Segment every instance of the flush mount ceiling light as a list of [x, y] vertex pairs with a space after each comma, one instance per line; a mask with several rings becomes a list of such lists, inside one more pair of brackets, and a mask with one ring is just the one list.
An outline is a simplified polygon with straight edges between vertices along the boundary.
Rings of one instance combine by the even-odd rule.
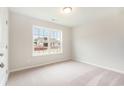
[[72, 12], [72, 8], [70, 7], [64, 7], [63, 10], [64, 13], [67, 14]]

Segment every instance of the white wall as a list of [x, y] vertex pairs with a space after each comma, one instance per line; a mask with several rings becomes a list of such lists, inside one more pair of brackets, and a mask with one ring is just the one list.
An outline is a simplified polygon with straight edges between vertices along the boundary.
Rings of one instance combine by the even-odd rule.
[[116, 15], [110, 15], [100, 19], [95, 20], [91, 22], [87, 22], [87, 23], [82, 25], [78, 27], [73, 28], [73, 37], [72, 35], [73, 41], [73, 59], [81, 62], [85, 62], [91, 64], [97, 65], [102, 67], [111, 69], [116, 71], [123, 72], [124, 72], [124, 19], [123, 15], [119, 15], [120, 14]]
[[[8, 13], [8, 8], [3, 7], [5, 8], [1, 7], [0, 10], [0, 53], [4, 54], [2, 55], [4, 56], [0, 56], [0, 64], [3, 63], [4, 65], [4, 66], [2, 69], [0, 66], [0, 85], [5, 85], [8, 79], [8, 73], [9, 75], [8, 70], [8, 35], [9, 31], [8, 30], [8, 26], [9, 24], [5, 22], [8, 22], [9, 18], [7, 17], [9, 16]], [[6, 47], [7, 45], [7, 49]]]
[[[41, 20], [36, 19], [29, 17], [14, 13], [11, 12], [10, 15], [10, 47], [10, 71], [14, 71], [17, 70], [22, 69], [33, 66], [36, 66], [49, 63], [52, 62], [57, 62], [71, 59], [71, 29], [67, 27], [60, 25], [59, 25], [52, 23]], [[32, 54], [32, 26], [34, 25], [44, 26], [46, 27], [58, 29], [62, 30], [63, 34], [63, 54], [59, 54], [43, 56], [33, 57]]]
[[[85, 23], [80, 26], [73, 28], [73, 34], [70, 28], [41, 20], [36, 19], [25, 16], [11, 12], [10, 15], [10, 64], [10, 70], [12, 71], [21, 69], [33, 66], [43, 65], [44, 64], [52, 62], [57, 62], [71, 59], [72, 58], [75, 60], [88, 63], [90, 64], [94, 64], [102, 67], [109, 68], [116, 71], [123, 72], [124, 72], [124, 28], [123, 23], [124, 25], [124, 20], [123, 15], [110, 15], [103, 18], [98, 18], [100, 19], [90, 21]], [[63, 54], [55, 55], [32, 57], [32, 25], [36, 24], [34, 25], [36, 25], [48, 27], [62, 30], [63, 32]], [[71, 46], [72, 46], [72, 51], [73, 57], [71, 57]], [[72, 38], [71, 36], [72, 33]], [[71, 44], [73, 41], [72, 45]]]

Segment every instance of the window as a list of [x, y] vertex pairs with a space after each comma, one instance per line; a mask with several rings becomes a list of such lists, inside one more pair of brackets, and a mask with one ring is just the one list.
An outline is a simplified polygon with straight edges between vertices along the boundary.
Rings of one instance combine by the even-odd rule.
[[38, 56], [42, 55], [55, 54], [62, 53], [62, 32], [58, 30], [44, 27], [34, 26], [33, 27], [33, 56]]

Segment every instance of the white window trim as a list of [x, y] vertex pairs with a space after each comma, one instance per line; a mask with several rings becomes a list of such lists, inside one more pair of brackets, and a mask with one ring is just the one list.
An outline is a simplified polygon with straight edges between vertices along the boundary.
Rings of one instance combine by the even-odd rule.
[[[32, 28], [32, 56], [42, 56], [53, 55], [57, 55], [55, 54], [59, 55], [57, 54], [63, 54], [63, 35], [62, 31], [57, 29], [45, 27], [36, 25], [33, 25]], [[61, 44], [61, 51], [60, 52], [48, 53], [44, 54], [46, 53], [41, 53], [37, 54], [37, 52], [35, 55], [34, 51], [35, 53], [34, 48], [33, 43], [34, 45], [33, 40], [33, 30], [36, 26], [38, 28], [42, 29], [40, 28], [44, 29], [48, 29], [49, 32], [49, 30], [57, 32], [61, 32], [61, 42], [60, 40]], [[50, 37], [50, 32], [49, 35]], [[49, 38], [48, 39], [49, 41]], [[49, 49], [49, 46], [48, 47]]]

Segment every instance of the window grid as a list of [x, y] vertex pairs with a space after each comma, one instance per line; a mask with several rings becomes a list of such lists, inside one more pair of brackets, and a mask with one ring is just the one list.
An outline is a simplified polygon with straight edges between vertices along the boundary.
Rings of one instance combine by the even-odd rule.
[[33, 26], [33, 56], [50, 55], [48, 54], [58, 54], [62, 53], [62, 32], [58, 30], [48, 28], [37, 26]]

